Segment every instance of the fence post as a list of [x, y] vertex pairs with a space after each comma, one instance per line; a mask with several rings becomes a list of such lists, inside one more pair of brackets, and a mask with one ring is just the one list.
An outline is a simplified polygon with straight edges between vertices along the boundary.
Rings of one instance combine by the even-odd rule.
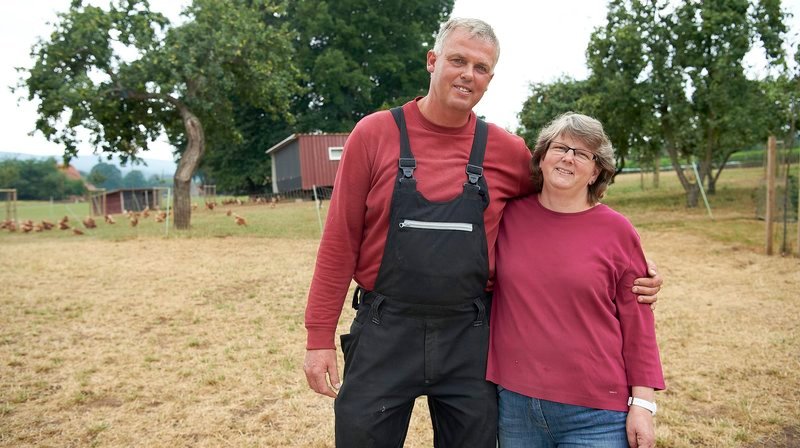
[[315, 201], [315, 206], [320, 230], [320, 234], [322, 234], [323, 230], [323, 225], [320, 212], [321, 205], [321, 201], [318, 196], [317, 194], [316, 185], [312, 185], [314, 199]]
[[774, 222], [775, 200], [775, 177], [776, 155], [776, 137], [770, 134], [767, 144], [767, 165], [766, 172], [767, 182], [765, 212], [766, 240], [766, 255], [773, 255], [773, 240]]

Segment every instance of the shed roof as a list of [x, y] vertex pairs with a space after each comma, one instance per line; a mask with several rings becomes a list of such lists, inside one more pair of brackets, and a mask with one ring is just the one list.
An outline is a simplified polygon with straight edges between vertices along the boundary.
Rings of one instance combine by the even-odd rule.
[[322, 136], [320, 135], [334, 136], [339, 135], [344, 136], [348, 136], [348, 133], [295, 133], [290, 135], [286, 138], [275, 145], [271, 147], [265, 151], [266, 154], [270, 154], [278, 151], [282, 149], [294, 141], [299, 139], [302, 136]]

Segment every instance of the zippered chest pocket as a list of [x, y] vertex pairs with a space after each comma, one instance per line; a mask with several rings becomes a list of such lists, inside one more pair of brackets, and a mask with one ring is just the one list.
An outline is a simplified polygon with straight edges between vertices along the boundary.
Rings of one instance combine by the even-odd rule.
[[398, 224], [401, 229], [439, 230], [446, 231], [454, 231], [473, 232], [473, 224], [469, 223], [432, 221], [422, 221], [405, 219]]
[[450, 222], [438, 220], [401, 219], [396, 224], [394, 247], [392, 252], [395, 256], [394, 271], [398, 278], [407, 279], [429, 297], [451, 297], [466, 298], [480, 293], [485, 286], [488, 275], [488, 261], [483, 226], [468, 222]]

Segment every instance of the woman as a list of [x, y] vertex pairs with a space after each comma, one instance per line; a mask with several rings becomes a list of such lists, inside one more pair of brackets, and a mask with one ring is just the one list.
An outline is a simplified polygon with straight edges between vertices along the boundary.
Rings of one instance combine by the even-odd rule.
[[625, 217], [599, 202], [615, 172], [613, 149], [598, 120], [580, 114], [566, 113], [553, 120], [540, 134], [531, 160], [532, 176], [537, 193], [506, 205], [497, 244], [497, 279], [491, 323], [491, 335], [487, 379], [498, 385], [500, 448], [562, 446], [621, 447], [654, 446], [654, 391], [665, 388], [655, 336], [654, 317], [650, 306], [638, 303], [630, 288], [635, 278], [645, 275], [647, 267], [637, 232]]

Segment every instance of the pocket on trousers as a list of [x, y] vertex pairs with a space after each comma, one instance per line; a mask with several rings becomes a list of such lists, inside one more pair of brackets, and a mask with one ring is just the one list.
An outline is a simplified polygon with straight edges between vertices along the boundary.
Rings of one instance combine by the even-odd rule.
[[350, 333], [340, 335], [340, 343], [344, 358], [343, 380], [346, 378], [348, 370], [352, 363], [355, 354], [362, 328], [362, 324], [355, 319], [351, 325]]

